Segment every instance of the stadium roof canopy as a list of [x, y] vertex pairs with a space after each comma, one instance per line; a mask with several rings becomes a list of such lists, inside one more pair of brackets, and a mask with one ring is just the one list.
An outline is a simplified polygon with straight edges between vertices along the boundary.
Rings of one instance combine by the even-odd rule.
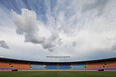
[[40, 64], [70, 64], [83, 63], [91, 63], [104, 62], [112, 61], [116, 61], [116, 57], [114, 58], [109, 58], [105, 59], [93, 60], [85, 61], [81, 61], [67, 62], [46, 62], [38, 61], [34, 61], [20, 60], [16, 59], [4, 58], [0, 58], [0, 61], [8, 62], [12, 62], [23, 63], [27, 63]]

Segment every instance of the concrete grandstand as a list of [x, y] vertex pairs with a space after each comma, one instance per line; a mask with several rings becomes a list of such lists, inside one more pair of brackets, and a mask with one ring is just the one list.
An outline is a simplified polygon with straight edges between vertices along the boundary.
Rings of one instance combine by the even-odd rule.
[[20, 71], [25, 71], [23, 70], [30, 71], [35, 71], [33, 70], [39, 71], [43, 70], [45, 71], [54, 70], [58, 70], [56, 71], [61, 70], [67, 71], [67, 70], [71, 71], [71, 70], [75, 71], [73, 70], [78, 71], [83, 70], [85, 71], [92, 70], [96, 71], [100, 69], [103, 69], [107, 71], [108, 70], [114, 70], [115, 72], [116, 68], [116, 58], [101, 59], [99, 60], [83, 61], [71, 62], [47, 62], [31, 61], [22, 60], [12, 59], [4, 58], [0, 58], [0, 71], [11, 71], [12, 69], [16, 69]]

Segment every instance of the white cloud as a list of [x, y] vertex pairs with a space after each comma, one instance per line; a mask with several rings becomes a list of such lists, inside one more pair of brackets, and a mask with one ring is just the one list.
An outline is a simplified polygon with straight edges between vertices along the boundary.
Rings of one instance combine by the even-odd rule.
[[96, 12], [97, 10], [97, 14], [100, 15], [104, 12], [105, 7], [108, 2], [108, 0], [92, 0], [94, 1], [87, 0], [89, 1], [85, 1], [85, 4], [84, 2], [82, 12], [85, 12], [93, 10]]
[[[53, 31], [49, 31], [51, 32], [51, 36], [47, 37], [49, 38], [39, 36], [38, 33], [39, 35], [39, 26], [40, 26], [38, 22], [36, 17], [37, 17], [35, 12], [31, 10], [25, 9], [21, 9], [22, 14], [20, 15], [13, 11], [12, 12], [14, 24], [15, 24], [17, 28], [16, 32], [19, 34], [24, 35], [25, 39], [25, 42], [30, 42], [35, 44], [39, 44], [43, 46], [44, 49], [53, 50], [55, 49], [53, 48], [57, 45], [55, 45], [58, 39], [60, 39], [58, 33], [57, 32], [52, 30]], [[43, 28], [45, 28], [44, 26]]]
[[[6, 34], [7, 29], [1, 33], [0, 34], [2, 39], [6, 40], [10, 46], [11, 50], [11, 54], [14, 53], [14, 55], [18, 53], [20, 58], [20, 55], [23, 55], [28, 53], [29, 54], [22, 58], [26, 58], [31, 59], [28, 55], [33, 57], [34, 60], [43, 60], [43, 59], [47, 61], [46, 56], [49, 55], [59, 55], [65, 56], [70, 55], [72, 60], [84, 60], [91, 59], [104, 58], [116, 56], [114, 53], [116, 53], [115, 49], [116, 35], [116, 8], [115, 1], [113, 0], [82, 0], [75, 0], [71, 1], [63, 0], [64, 1], [58, 0], [57, 4], [52, 8], [54, 10], [51, 10], [51, 6], [49, 2], [50, 1], [46, 1], [45, 0], [47, 9], [46, 10], [46, 16], [48, 20], [45, 24], [44, 21], [37, 20], [37, 15], [34, 10], [30, 10], [22, 8], [21, 11], [21, 15], [12, 10], [13, 22], [17, 29], [13, 28], [16, 30], [17, 34], [24, 35], [22, 36], [16, 35], [13, 31], [13, 33]], [[7, 51], [4, 52], [3, 53], [1, 49], [1, 54], [5, 54], [6, 56]], [[47, 52], [43, 49], [46, 49], [50, 51], [55, 51], [53, 52]], [[29, 43], [23, 43], [24, 41]], [[11, 38], [7, 38], [7, 36], [9, 37]], [[57, 61], [61, 61], [63, 60], [59, 60]], [[7, 24], [6, 24], [6, 25], [10, 26]], [[14, 40], [11, 39], [15, 38], [14, 39]], [[21, 53], [25, 52], [24, 53], [24, 54]], [[103, 54], [105, 55], [100, 55]]]

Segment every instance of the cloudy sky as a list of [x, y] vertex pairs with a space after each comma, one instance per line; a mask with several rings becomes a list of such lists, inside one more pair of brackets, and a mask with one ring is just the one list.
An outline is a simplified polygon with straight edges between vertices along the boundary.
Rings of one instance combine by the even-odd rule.
[[[116, 4], [116, 0], [0, 0], [0, 57], [18, 59], [26, 60], [41, 61], [76, 61], [91, 60], [100, 59], [111, 58], [116, 57]], [[70, 56], [70, 59], [56, 59], [46, 58], [46, 56]]]

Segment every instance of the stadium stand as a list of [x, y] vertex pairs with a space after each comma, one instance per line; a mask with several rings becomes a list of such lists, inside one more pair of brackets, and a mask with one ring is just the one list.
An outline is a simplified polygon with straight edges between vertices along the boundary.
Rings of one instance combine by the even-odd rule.
[[57, 69], [57, 65], [46, 65], [46, 69]]
[[9, 64], [8, 62], [0, 62], [0, 68], [8, 68], [8, 69], [12, 68]]
[[45, 69], [44, 66], [45, 65], [35, 64], [31, 64], [32, 70], [41, 70]]
[[107, 70], [116, 70], [116, 61], [112, 62], [109, 62], [105, 63], [105, 65], [104, 69]]
[[70, 69], [70, 65], [59, 65], [59, 69]]
[[88, 71], [92, 70], [96, 71], [100, 69], [107, 70], [109, 71], [110, 70], [116, 71], [116, 58], [107, 59], [99, 60], [90, 61], [76, 62], [68, 62], [60, 63], [60, 62], [58, 63], [46, 62], [26, 61], [20, 60], [8, 59], [4, 58], [0, 58], [0, 71], [10, 71], [14, 69], [18, 69], [16, 70], [20, 71], [29, 70], [27, 71], [35, 70], [39, 70], [52, 69], [56, 70], [57, 69], [62, 70], [66, 69], [64, 70], [70, 70], [68, 69], [73, 70], [88, 70]]
[[116, 68], [116, 62], [109, 62], [107, 63], [105, 68]]
[[31, 69], [30, 65], [29, 64], [17, 63], [12, 63], [13, 68], [18, 69]]
[[74, 70], [83, 70], [86, 64], [73, 64], [71, 69]]
[[104, 67], [104, 63], [88, 63], [85, 68], [86, 69], [97, 69], [104, 68], [103, 65]]

